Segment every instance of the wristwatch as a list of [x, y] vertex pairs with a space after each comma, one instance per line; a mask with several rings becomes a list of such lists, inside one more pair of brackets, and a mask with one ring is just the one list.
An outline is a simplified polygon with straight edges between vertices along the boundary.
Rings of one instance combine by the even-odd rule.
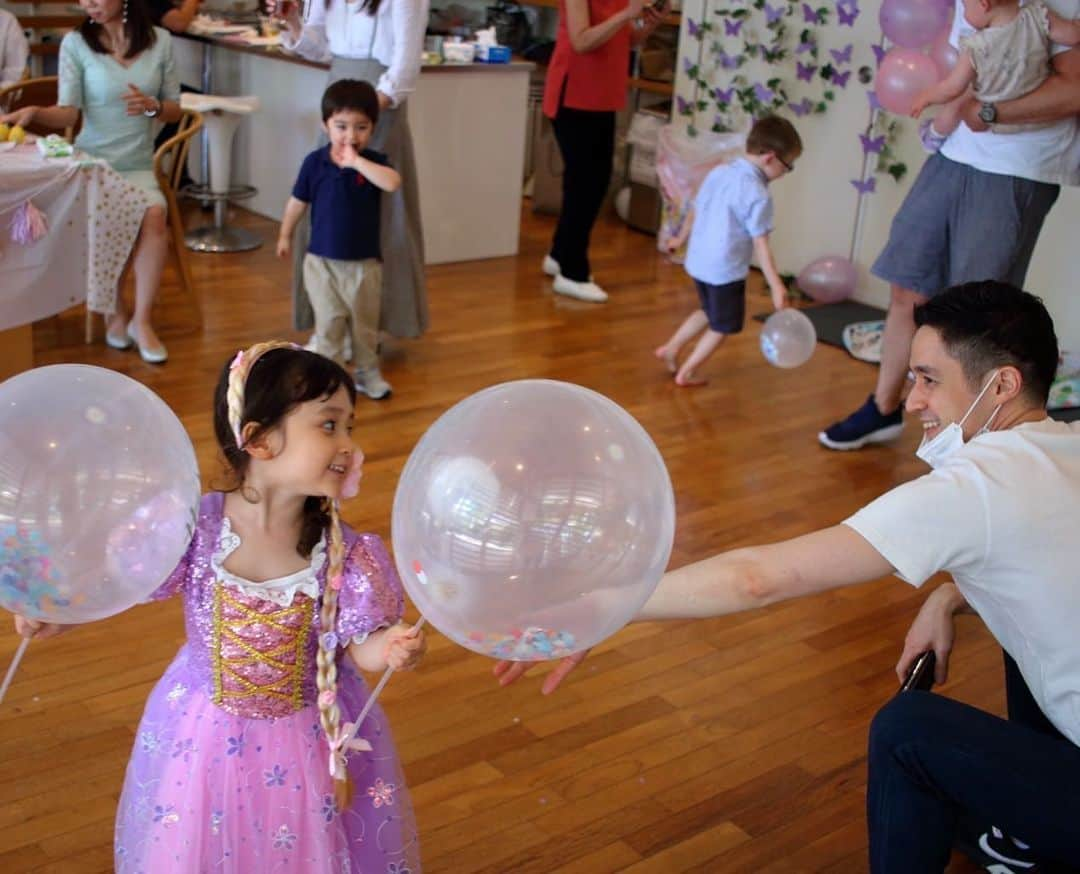
[[978, 114], [981, 121], [988, 125], [994, 124], [997, 119], [997, 108], [995, 104], [990, 102], [982, 102]]
[[155, 99], [156, 104], [154, 108], [150, 109], [144, 110], [144, 115], [149, 118], [155, 118], [160, 114], [162, 107], [161, 101]]

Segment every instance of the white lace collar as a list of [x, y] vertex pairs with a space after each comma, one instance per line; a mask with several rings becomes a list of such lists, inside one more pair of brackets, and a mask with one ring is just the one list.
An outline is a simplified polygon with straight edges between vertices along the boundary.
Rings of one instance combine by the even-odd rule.
[[326, 562], [325, 532], [313, 549], [309, 566], [293, 574], [263, 582], [252, 582], [236, 575], [224, 568], [224, 561], [240, 546], [241, 538], [232, 531], [229, 518], [223, 514], [217, 546], [211, 557], [211, 566], [218, 581], [238, 590], [244, 595], [269, 601], [284, 607], [290, 606], [298, 591], [316, 600], [319, 595], [318, 575]]

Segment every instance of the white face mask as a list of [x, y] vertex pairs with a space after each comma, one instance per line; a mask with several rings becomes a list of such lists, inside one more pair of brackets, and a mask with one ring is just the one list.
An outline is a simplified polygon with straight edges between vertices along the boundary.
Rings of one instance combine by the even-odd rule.
[[[950, 423], [931, 439], [924, 438], [916, 452], [917, 457], [924, 461], [932, 468], [939, 468], [958, 450], [965, 444], [962, 426], [975, 407], [999, 375], [999, 371], [995, 371], [971, 404], [959, 422]], [[999, 404], [991, 414], [987, 421], [973, 438], [989, 430], [1001, 407]]]

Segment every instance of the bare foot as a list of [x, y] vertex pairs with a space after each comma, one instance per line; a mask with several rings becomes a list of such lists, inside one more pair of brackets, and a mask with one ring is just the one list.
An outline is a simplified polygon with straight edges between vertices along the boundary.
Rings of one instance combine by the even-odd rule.
[[694, 372], [684, 373], [681, 371], [676, 374], [674, 380], [675, 384], [681, 387], [697, 387], [707, 384], [707, 380], [703, 378], [695, 376]]
[[655, 356], [664, 363], [669, 372], [673, 373], [677, 372], [676, 354], [671, 352], [666, 345], [662, 345], [653, 352]]

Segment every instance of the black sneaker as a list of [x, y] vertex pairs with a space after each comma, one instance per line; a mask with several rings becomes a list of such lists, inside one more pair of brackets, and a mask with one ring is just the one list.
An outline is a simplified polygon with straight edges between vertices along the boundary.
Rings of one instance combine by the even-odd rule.
[[903, 413], [902, 406], [897, 408], [893, 413], [886, 415], [880, 414], [872, 393], [865, 404], [844, 420], [834, 424], [817, 436], [822, 445], [833, 450], [857, 450], [868, 444], [891, 441], [899, 437], [903, 429]]

